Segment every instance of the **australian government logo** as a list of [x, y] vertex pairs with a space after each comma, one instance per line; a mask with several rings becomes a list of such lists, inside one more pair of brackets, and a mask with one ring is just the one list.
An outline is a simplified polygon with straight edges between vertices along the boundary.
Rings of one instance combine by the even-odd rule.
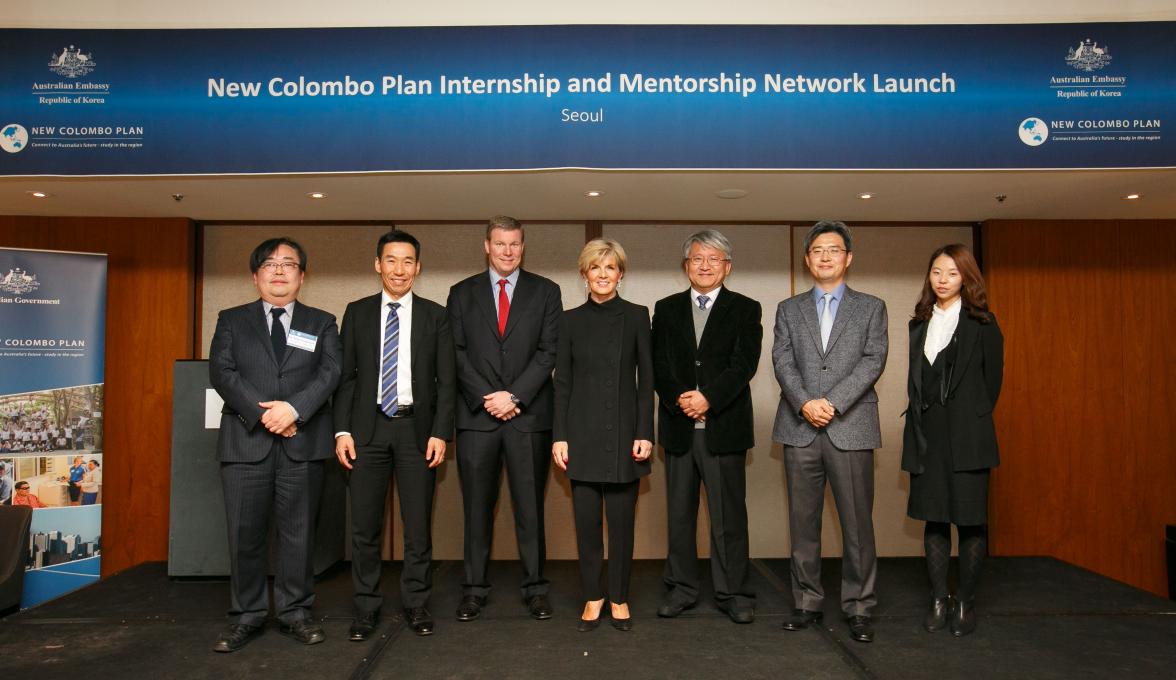
[[10, 268], [8, 272], [0, 278], [0, 292], [11, 293], [17, 295], [22, 295], [35, 291], [41, 286], [35, 274], [30, 273], [19, 267], [14, 268]]
[[37, 103], [41, 105], [86, 104], [105, 104], [110, 91], [110, 83], [92, 82], [80, 79], [95, 71], [97, 63], [92, 52], [84, 52], [80, 47], [69, 45], [51, 53], [47, 66], [50, 72], [59, 76], [61, 80], [46, 82], [35, 82], [32, 86], [32, 92], [37, 98]]
[[1050, 87], [1056, 92], [1056, 98], [1069, 100], [1114, 97], [1122, 97], [1127, 87], [1127, 76], [1099, 72], [1113, 62], [1109, 46], [1099, 44], [1097, 40], [1088, 37], [1074, 45], [1068, 46], [1064, 62], [1079, 73], [1068, 72], [1050, 77]]

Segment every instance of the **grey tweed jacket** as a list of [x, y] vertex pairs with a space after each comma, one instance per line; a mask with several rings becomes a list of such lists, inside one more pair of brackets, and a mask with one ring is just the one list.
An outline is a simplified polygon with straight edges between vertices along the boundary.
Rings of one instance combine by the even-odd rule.
[[811, 289], [778, 303], [772, 356], [775, 375], [781, 387], [781, 396], [773, 431], [773, 439], [787, 446], [802, 447], [811, 444], [818, 431], [800, 415], [802, 405], [811, 399], [826, 398], [835, 406], [837, 414], [826, 428], [831, 442], [841, 450], [875, 449], [881, 447], [881, 438], [875, 384], [884, 369], [888, 351], [887, 314], [884, 302], [879, 298], [853, 290], [847, 286], [831, 330], [828, 351], [821, 352], [820, 327]]

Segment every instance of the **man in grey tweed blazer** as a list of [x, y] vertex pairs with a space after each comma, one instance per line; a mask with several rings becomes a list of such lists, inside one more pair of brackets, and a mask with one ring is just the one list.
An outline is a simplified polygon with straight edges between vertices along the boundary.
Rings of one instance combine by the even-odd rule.
[[267, 582], [267, 540], [271, 511], [276, 525], [278, 563], [274, 565], [274, 602], [281, 632], [306, 645], [324, 641], [323, 631], [309, 617], [314, 598], [312, 558], [314, 525], [323, 478], [323, 460], [334, 455], [332, 415], [328, 401], [339, 381], [341, 346], [334, 315], [296, 301], [306, 268], [306, 252], [292, 239], [280, 238], [265, 241], [252, 252], [249, 265], [261, 299], [220, 312], [209, 352], [210, 383], [224, 400], [217, 445], [227, 521], [231, 567], [229, 624], [212, 649], [218, 652], [234, 652], [262, 632], [269, 608]]
[[819, 222], [805, 235], [805, 262], [816, 283], [815, 287], [778, 304], [772, 359], [781, 394], [772, 439], [783, 444], [789, 503], [791, 543], [791, 578], [795, 609], [783, 625], [786, 630], [800, 630], [821, 619], [824, 594], [821, 582], [821, 525], [826, 479], [832, 488], [842, 529], [843, 547], [841, 606], [855, 641], [870, 642], [874, 636], [870, 615], [875, 604], [876, 556], [872, 516], [874, 477], [873, 452], [881, 443], [875, 384], [884, 369], [888, 350], [887, 315], [883, 300], [847, 288], [844, 279], [853, 258], [850, 232], [842, 222]]

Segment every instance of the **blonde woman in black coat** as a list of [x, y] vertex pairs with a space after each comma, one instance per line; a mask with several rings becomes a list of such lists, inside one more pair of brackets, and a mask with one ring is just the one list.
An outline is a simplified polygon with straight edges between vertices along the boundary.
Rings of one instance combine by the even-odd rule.
[[[579, 268], [590, 294], [585, 304], [562, 313], [554, 381], [555, 397], [553, 460], [567, 474], [571, 482], [583, 594], [586, 601], [578, 628], [587, 633], [599, 624], [606, 595], [611, 601], [611, 625], [624, 632], [632, 628], [627, 599], [633, 552], [635, 508], [640, 477], [649, 473], [649, 459], [653, 445], [653, 373], [648, 309], [621, 299], [615, 291], [626, 270], [626, 255], [619, 243], [610, 239], [595, 239], [586, 245], [579, 256]], [[602, 505], [609, 524], [608, 590], [601, 589], [600, 577], [603, 554]]]
[[[949, 627], [956, 637], [970, 634], [976, 627], [974, 600], [987, 545], [987, 501], [990, 470], [1000, 464], [992, 413], [1001, 389], [1003, 365], [1003, 337], [992, 313], [988, 311], [985, 285], [974, 256], [966, 246], [954, 243], [932, 253], [922, 293], [910, 324], [909, 402], [905, 423], [902, 468], [911, 474], [908, 517], [926, 521], [924, 543], [933, 599], [924, 623], [930, 633]], [[951, 553], [951, 524], [956, 524], [959, 536], [959, 589], [955, 602], [949, 597], [947, 576]]]

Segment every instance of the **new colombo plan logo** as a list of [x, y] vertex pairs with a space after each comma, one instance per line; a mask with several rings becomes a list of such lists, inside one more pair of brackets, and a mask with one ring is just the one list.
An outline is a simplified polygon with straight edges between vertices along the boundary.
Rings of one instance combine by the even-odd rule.
[[1025, 144], [1032, 147], [1039, 146], [1047, 140], [1049, 135], [1049, 130], [1048, 126], [1042, 119], [1035, 117], [1029, 117], [1021, 122], [1018, 128], [1018, 133], [1021, 141]]
[[0, 148], [9, 153], [17, 153], [23, 150], [27, 145], [29, 136], [27, 130], [22, 125], [14, 123], [9, 123], [0, 128]]

